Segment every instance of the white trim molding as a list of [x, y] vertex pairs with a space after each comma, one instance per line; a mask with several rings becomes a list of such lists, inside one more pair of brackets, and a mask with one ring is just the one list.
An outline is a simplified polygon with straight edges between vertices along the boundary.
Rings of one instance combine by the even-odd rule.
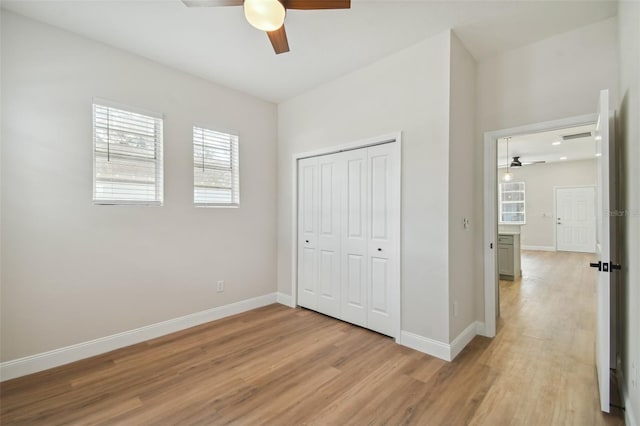
[[485, 328], [483, 322], [475, 321], [466, 328], [449, 344], [406, 331], [401, 331], [400, 344], [423, 353], [448, 361], [454, 360], [471, 341], [477, 335], [485, 335]]
[[528, 245], [521, 245], [521, 249], [523, 250], [538, 251], [548, 251], [553, 252], [557, 249], [553, 246], [548, 246]]
[[34, 373], [66, 364], [159, 337], [219, 319], [269, 305], [277, 302], [278, 298], [276, 292], [256, 297], [157, 323], [131, 330], [65, 347], [5, 362], [0, 363], [0, 382]]
[[401, 334], [400, 344], [423, 353], [448, 361], [450, 361], [450, 345], [442, 342], [403, 330]]
[[477, 334], [478, 322], [473, 322], [466, 328], [451, 342], [450, 347], [450, 360], [455, 359]]
[[293, 308], [295, 308], [296, 307], [294, 303], [293, 304], [293, 299], [291, 295], [286, 294], [279, 292], [278, 292], [276, 296], [277, 303]]
[[624, 403], [625, 425], [630, 426], [638, 426], [635, 414], [633, 410], [632, 402], [629, 395], [627, 384], [624, 379], [624, 373], [620, 359], [617, 360], [616, 374], [618, 382], [618, 387], [621, 394], [621, 397]]

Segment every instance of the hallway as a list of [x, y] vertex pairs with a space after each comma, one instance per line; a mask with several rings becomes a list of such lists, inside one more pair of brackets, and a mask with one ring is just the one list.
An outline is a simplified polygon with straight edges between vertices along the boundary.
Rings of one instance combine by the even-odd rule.
[[483, 405], [491, 408], [486, 414], [487, 423], [500, 424], [512, 423], [525, 424], [623, 424], [620, 411], [614, 408], [609, 416], [598, 411], [599, 405], [595, 367], [595, 285], [596, 273], [587, 266], [593, 255], [581, 253], [522, 251], [523, 278], [513, 281], [500, 281], [500, 317], [497, 323], [497, 336], [482, 356], [482, 361], [501, 371], [492, 390], [488, 393]]

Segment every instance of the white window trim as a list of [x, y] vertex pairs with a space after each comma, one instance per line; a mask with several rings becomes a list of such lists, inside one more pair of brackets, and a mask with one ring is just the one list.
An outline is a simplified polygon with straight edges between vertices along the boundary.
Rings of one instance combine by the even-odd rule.
[[96, 178], [95, 138], [96, 133], [95, 118], [95, 105], [123, 110], [147, 116], [164, 121], [164, 115], [160, 113], [98, 97], [93, 97], [91, 107], [92, 133], [92, 159], [93, 163], [92, 172], [92, 201], [93, 205], [102, 206], [137, 206], [160, 207], [164, 205], [164, 123], [157, 143], [159, 147], [159, 157], [156, 162], [156, 182], [161, 182], [156, 184], [159, 195], [159, 200], [153, 201], [117, 200], [103, 200], [95, 198]]
[[[513, 182], [500, 182], [498, 190], [499, 206], [498, 213], [499, 225], [514, 225], [518, 226], [522, 225], [526, 225], [526, 183], [523, 181], [515, 181]], [[502, 221], [502, 213], [503, 203], [513, 203], [511, 204], [521, 203], [524, 205], [524, 209], [522, 213], [524, 220], [519, 222], [511, 221]], [[516, 184], [521, 182], [523, 185], [523, 200], [520, 201], [506, 202], [502, 200], [502, 186], [506, 184]]]

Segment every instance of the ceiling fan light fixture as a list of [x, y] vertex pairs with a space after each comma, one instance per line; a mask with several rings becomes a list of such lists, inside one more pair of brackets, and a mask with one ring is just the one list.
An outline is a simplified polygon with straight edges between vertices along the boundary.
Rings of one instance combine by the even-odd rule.
[[244, 13], [247, 20], [251, 25], [260, 30], [269, 32], [279, 30], [284, 23], [286, 15], [286, 9], [280, 1], [276, 0], [244, 0]]

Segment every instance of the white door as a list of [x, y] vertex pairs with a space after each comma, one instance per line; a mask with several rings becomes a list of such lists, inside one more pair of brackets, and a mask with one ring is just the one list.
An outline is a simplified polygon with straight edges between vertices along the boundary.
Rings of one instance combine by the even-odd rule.
[[341, 258], [341, 200], [340, 193], [344, 178], [343, 163], [340, 158], [340, 154], [335, 154], [318, 157], [318, 171], [319, 175], [318, 184], [318, 297], [317, 311], [336, 317], [340, 317], [340, 302], [341, 284], [340, 280]]
[[317, 309], [318, 281], [317, 255], [318, 243], [318, 158], [308, 158], [299, 160], [298, 165], [298, 281], [298, 304], [309, 309]]
[[370, 281], [369, 292], [368, 328], [389, 335], [394, 335], [393, 323], [396, 307], [393, 288], [400, 285], [395, 281], [399, 275], [396, 271], [398, 264], [398, 256], [396, 252], [397, 231], [395, 225], [399, 212], [397, 188], [400, 177], [397, 165], [396, 152], [390, 143], [368, 148], [369, 206], [370, 211], [368, 248], [369, 256], [369, 277]]
[[596, 234], [595, 188], [591, 187], [577, 187], [573, 188], [556, 188], [556, 229], [557, 251], [584, 252], [592, 253], [595, 252]]
[[343, 152], [345, 171], [345, 186], [342, 192], [343, 226], [342, 249], [342, 315], [344, 320], [361, 326], [367, 326], [368, 270], [368, 219], [369, 215], [368, 196], [367, 149], [361, 149]]
[[609, 95], [608, 90], [603, 90], [600, 94], [596, 132], [597, 174], [597, 239], [596, 250], [597, 264], [592, 266], [598, 266], [598, 275], [596, 296], [597, 300], [596, 347], [596, 359], [597, 373], [600, 397], [601, 410], [609, 413], [610, 359], [610, 277], [609, 272], [610, 258], [610, 222], [609, 211], [610, 207], [609, 138], [610, 133], [609, 110]]
[[393, 143], [298, 160], [298, 305], [395, 337], [399, 337], [400, 299], [400, 165], [399, 151]]

